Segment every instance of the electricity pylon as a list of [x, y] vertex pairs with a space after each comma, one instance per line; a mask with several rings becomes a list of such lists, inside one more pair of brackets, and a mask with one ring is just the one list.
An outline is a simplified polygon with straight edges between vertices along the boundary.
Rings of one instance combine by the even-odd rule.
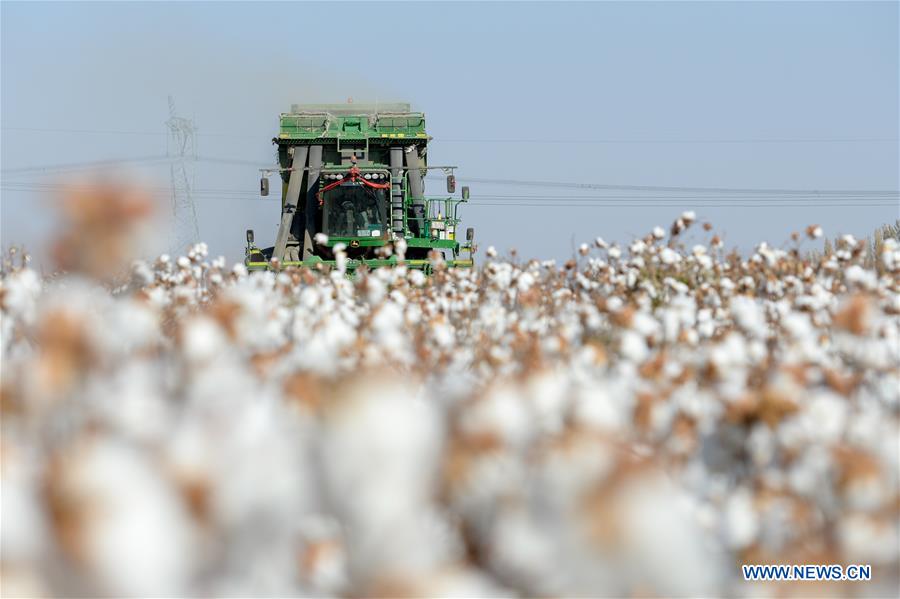
[[194, 182], [194, 161], [196, 157], [196, 129], [192, 120], [177, 116], [173, 97], [169, 95], [168, 100], [170, 117], [166, 122], [169, 132], [169, 144], [167, 144], [167, 154], [172, 158], [171, 169], [173, 224], [171, 239], [171, 251], [177, 255], [187, 252], [189, 246], [199, 241], [198, 219], [192, 193]]

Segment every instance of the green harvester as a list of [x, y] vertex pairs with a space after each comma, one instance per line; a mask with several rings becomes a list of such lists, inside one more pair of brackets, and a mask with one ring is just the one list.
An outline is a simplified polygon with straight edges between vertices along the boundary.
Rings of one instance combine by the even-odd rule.
[[[345, 249], [347, 271], [396, 265], [401, 262], [395, 249], [402, 238], [406, 244], [403, 264], [430, 272], [434, 260], [440, 257], [450, 267], [473, 267], [474, 229], [467, 229], [464, 241], [458, 240], [459, 205], [469, 200], [469, 189], [463, 186], [456, 198], [455, 166], [428, 166], [427, 149], [430, 139], [425, 130], [425, 113], [410, 111], [410, 104], [385, 104], [369, 105], [351, 104], [293, 105], [291, 111], [280, 115], [280, 132], [273, 142], [277, 147], [278, 168], [262, 169], [260, 195], [269, 195], [269, 177], [277, 173], [282, 181], [281, 220], [273, 247], [257, 248], [252, 230], [248, 230], [245, 264], [252, 270], [300, 266], [335, 265], [336, 245]], [[426, 197], [423, 190], [427, 172], [439, 171], [446, 176], [447, 197]]]

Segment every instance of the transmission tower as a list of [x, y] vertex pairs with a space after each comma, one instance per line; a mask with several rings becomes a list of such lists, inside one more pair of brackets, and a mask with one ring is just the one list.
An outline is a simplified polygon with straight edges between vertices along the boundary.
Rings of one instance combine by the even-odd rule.
[[167, 155], [171, 157], [171, 174], [173, 221], [170, 248], [176, 255], [186, 253], [188, 246], [199, 241], [198, 219], [192, 193], [194, 182], [194, 162], [196, 158], [196, 129], [192, 120], [177, 116], [173, 96], [168, 96], [169, 116], [166, 124], [169, 130], [169, 142], [167, 146]]

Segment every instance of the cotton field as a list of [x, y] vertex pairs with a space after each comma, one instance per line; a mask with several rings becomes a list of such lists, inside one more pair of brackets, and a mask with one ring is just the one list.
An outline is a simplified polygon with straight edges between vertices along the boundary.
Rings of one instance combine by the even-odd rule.
[[[248, 272], [195, 246], [184, 256], [132, 261], [128, 248], [143, 220], [143, 199], [114, 196], [92, 213], [94, 198], [74, 195], [53, 253], [66, 273], [42, 279], [21, 253], [9, 255], [2, 273], [2, 591], [5, 596], [492, 596], [825, 595], [896, 596], [900, 582], [900, 245], [885, 239], [874, 264], [866, 266], [862, 243], [845, 235], [831, 254], [810, 258], [800, 241], [779, 247], [762, 243], [748, 256], [725, 252], [721, 241], [689, 212], [640, 239], [584, 243], [565, 264], [500, 256], [490, 247], [477, 269], [445, 270], [437, 259], [432, 277], [403, 267], [347, 275], [337, 269]], [[872, 564], [871, 582], [746, 582], [740, 564]], [[824, 233], [812, 225], [808, 245]]]

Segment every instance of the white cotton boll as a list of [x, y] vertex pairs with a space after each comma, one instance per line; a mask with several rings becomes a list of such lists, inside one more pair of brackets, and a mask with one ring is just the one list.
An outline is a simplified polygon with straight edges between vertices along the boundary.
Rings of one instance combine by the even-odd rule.
[[506, 445], [515, 448], [524, 447], [531, 438], [536, 425], [530, 405], [519, 389], [505, 384], [489, 390], [482, 400], [475, 402], [462, 416], [460, 420], [461, 429], [468, 435], [498, 435]]
[[104, 422], [117, 430], [125, 436], [141, 442], [152, 443], [165, 439], [173, 424], [173, 411], [170, 404], [162, 400], [165, 392], [160, 380], [160, 370], [141, 362], [130, 362], [103, 381], [94, 381], [87, 391], [97, 404], [96, 408]]
[[426, 283], [427, 278], [423, 271], [417, 269], [413, 269], [409, 271], [408, 278], [411, 284], [416, 287], [421, 287]]
[[617, 246], [612, 246], [607, 250], [607, 254], [610, 259], [617, 259], [621, 257], [621, 249]]
[[248, 275], [248, 271], [246, 266], [242, 263], [236, 263], [232, 269], [232, 273], [239, 278], [243, 278]]
[[176, 262], [179, 267], [185, 269], [189, 268], [191, 264], [190, 259], [184, 256], [179, 256]]
[[759, 519], [753, 501], [753, 495], [746, 488], [740, 488], [729, 497], [724, 510], [724, 537], [728, 546], [733, 549], [744, 549], [754, 542], [759, 532]]
[[686, 211], [682, 213], [680, 218], [687, 224], [691, 224], [692, 222], [696, 220], [696, 213], [693, 211]]
[[319, 232], [314, 235], [314, 242], [318, 245], [323, 245], [323, 246], [328, 244], [329, 238], [325, 233]]
[[498, 253], [494, 246], [489, 246], [486, 251], [486, 254], [488, 258], [496, 258], [498, 254]]
[[531, 404], [540, 429], [549, 434], [558, 433], [564, 428], [565, 420], [571, 401], [567, 377], [560, 373], [544, 372], [529, 378], [525, 385], [525, 393]]
[[655, 226], [652, 231], [652, 234], [655, 239], [660, 240], [664, 238], [665, 236], [665, 231], [662, 227], [658, 226]]
[[702, 269], [706, 270], [710, 270], [713, 265], [713, 259], [708, 255], [704, 254], [696, 257], [696, 262]]
[[103, 589], [116, 596], [178, 596], [187, 592], [185, 585], [193, 566], [192, 527], [182, 502], [174, 488], [161, 478], [158, 470], [145, 456], [124, 443], [108, 439], [92, 441], [69, 456], [71, 460], [59, 484], [61, 493], [74, 508], [84, 510], [80, 515], [84, 561]]
[[370, 276], [366, 280], [366, 299], [369, 304], [378, 304], [383, 300], [386, 294], [386, 286], [379, 278]]
[[636, 311], [632, 317], [631, 328], [645, 337], [652, 337], [658, 335], [661, 329], [660, 323], [651, 315], [643, 311]]
[[639, 255], [643, 253], [647, 250], [647, 244], [643, 240], [637, 239], [630, 245], [629, 250], [632, 254]]
[[211, 509], [218, 524], [227, 530], [236, 531], [251, 526], [266, 546], [257, 548], [255, 557], [267, 553], [271, 554], [270, 561], [274, 561], [273, 551], [279, 543], [291, 541], [283, 524], [312, 507], [314, 500], [309, 490], [313, 483], [303, 444], [303, 429], [294, 425], [295, 421], [287, 417], [283, 404], [264, 394], [257, 394], [252, 402], [239, 402], [231, 410], [231, 420], [227, 435], [220, 439], [209, 439], [215, 446], [207, 449], [217, 461], [218, 476], [213, 482], [213, 495]]
[[3, 444], [2, 467], [0, 471], [0, 493], [4, 515], [2, 526], [0, 530], [0, 543], [2, 543], [4, 564], [25, 564], [38, 561], [48, 542], [45, 514], [41, 508], [40, 481], [35, 467], [37, 463], [33, 448], [13, 446], [9, 439], [5, 439]]
[[897, 554], [896, 549], [899, 541], [895, 521], [890, 523], [878, 522], [865, 513], [847, 514], [839, 522], [837, 528], [838, 536], [845, 559], [857, 563], [864, 563], [887, 564], [892, 562], [896, 563]]
[[763, 338], [767, 336], [768, 329], [765, 317], [758, 303], [752, 299], [745, 296], [737, 296], [731, 299], [730, 309], [735, 322], [746, 332], [758, 338]]
[[607, 303], [606, 305], [608, 310], [613, 313], [618, 312], [622, 308], [624, 304], [622, 299], [618, 296], [614, 296], [607, 299]]
[[405, 256], [408, 246], [407, 242], [404, 238], [400, 237], [394, 241], [394, 249], [397, 255], [398, 259], [402, 260]]
[[678, 253], [671, 249], [666, 247], [661, 250], [659, 255], [661, 260], [664, 264], [671, 265], [676, 263], [680, 261], [681, 257]]
[[135, 281], [139, 285], [148, 285], [154, 281], [154, 275], [150, 265], [143, 261], [135, 261], [132, 265], [132, 274], [134, 275]]
[[454, 542], [443, 530], [436, 513], [429, 507], [442, 439], [438, 417], [433, 404], [412, 395], [402, 383], [368, 378], [356, 382], [338, 391], [324, 418], [321, 433], [321, 454], [324, 489], [334, 512], [347, 527], [350, 575], [361, 582], [379, 573], [400, 572], [428, 572], [451, 558]]
[[588, 245], [585, 243], [583, 243], [579, 245], [578, 251], [580, 255], [585, 256], [589, 253], [590, 249]]
[[843, 436], [848, 417], [849, 406], [847, 400], [835, 394], [828, 392], [822, 392], [817, 394], [805, 404], [805, 409], [802, 416], [807, 425], [810, 438], [815, 438], [823, 442], [837, 442]]
[[892, 238], [888, 238], [883, 241], [881, 251], [881, 261], [886, 270], [893, 272], [895, 270], [900, 269], [900, 243], [896, 240]]
[[635, 269], [632, 268], [627, 270], [626, 277], [626, 286], [631, 289], [637, 285], [639, 272]]
[[867, 270], [858, 265], [854, 264], [846, 269], [844, 274], [847, 282], [858, 285], [866, 289], [874, 289], [877, 285], [877, 273], [871, 270]]
[[804, 340], [810, 337], [813, 333], [813, 329], [810, 320], [809, 315], [805, 313], [792, 311], [782, 318], [781, 324], [792, 337], [797, 340]]
[[432, 338], [438, 347], [445, 349], [451, 348], [455, 343], [455, 337], [453, 329], [447, 324], [443, 322], [438, 322], [431, 325]]
[[646, 359], [649, 354], [649, 350], [645, 341], [642, 335], [632, 330], [627, 330], [622, 333], [620, 344], [620, 352], [624, 358], [636, 363], [641, 363]]
[[574, 411], [577, 421], [593, 429], [605, 432], [621, 432], [627, 430], [631, 423], [634, 402], [632, 394], [625, 381], [618, 379], [603, 381], [581, 387], [576, 394], [574, 404]]
[[692, 250], [692, 254], [696, 257], [703, 256], [708, 252], [705, 246], [698, 244], [693, 246]]
[[2, 281], [3, 299], [3, 310], [20, 317], [26, 323], [33, 322], [36, 312], [37, 300], [42, 290], [43, 284], [39, 275], [34, 270], [24, 269], [13, 274]]
[[185, 356], [191, 363], [202, 363], [214, 359], [227, 344], [227, 340], [220, 326], [210, 318], [204, 316], [194, 318], [186, 323], [183, 332], [182, 347]]
[[602, 249], [604, 249], [608, 247], [608, 246], [607, 242], [601, 237], [597, 237], [594, 242], [596, 247]]
[[[709, 536], [700, 528], [693, 515], [695, 503], [685, 492], [671, 483], [661, 474], [646, 474], [629, 480], [617, 491], [616, 510], [624, 537], [607, 559], [612, 560], [617, 576], [625, 578], [625, 588], [653, 588], [658, 593], [668, 596], [707, 596], [720, 594], [721, 570], [725, 565]], [[590, 594], [584, 590], [576, 595]]]
[[769, 426], [765, 424], [756, 424], [747, 439], [747, 447], [754, 463], [758, 466], [764, 466], [770, 463], [775, 454], [775, 436]]
[[518, 276], [517, 281], [517, 287], [520, 292], [524, 292], [529, 290], [535, 282], [535, 279], [533, 275], [527, 272], [523, 272]]

